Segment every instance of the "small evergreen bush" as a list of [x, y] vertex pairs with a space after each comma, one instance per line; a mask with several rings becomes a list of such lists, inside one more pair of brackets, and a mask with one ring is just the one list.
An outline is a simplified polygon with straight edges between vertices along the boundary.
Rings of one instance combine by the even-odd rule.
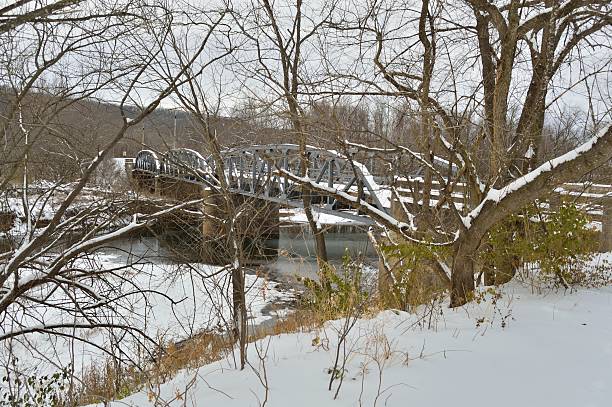
[[69, 370], [67, 368], [49, 375], [31, 375], [27, 376], [21, 373], [15, 373], [2, 377], [2, 390], [0, 390], [0, 407], [54, 407], [63, 405], [63, 400], [65, 399], [69, 377]]
[[387, 304], [391, 299], [394, 303], [388, 305], [404, 310], [408, 310], [436, 299], [439, 293], [446, 288], [443, 283], [437, 280], [437, 275], [431, 267], [437, 262], [437, 258], [444, 258], [448, 255], [446, 247], [435, 246], [407, 242], [402, 244], [383, 247], [383, 252], [388, 260], [393, 263], [391, 270], [392, 284], [390, 284], [391, 298], [386, 300]]
[[597, 246], [597, 232], [587, 227], [589, 220], [587, 215], [577, 208], [575, 204], [563, 204], [556, 213], [542, 214], [535, 205], [525, 209], [522, 213], [510, 216], [506, 221], [502, 222], [490, 231], [485, 245], [487, 249], [481, 252], [481, 260], [498, 271], [503, 269], [509, 258], [519, 259], [524, 263], [538, 264], [538, 279], [567, 287], [572, 285], [581, 284], [586, 281], [585, 267], [592, 258]]

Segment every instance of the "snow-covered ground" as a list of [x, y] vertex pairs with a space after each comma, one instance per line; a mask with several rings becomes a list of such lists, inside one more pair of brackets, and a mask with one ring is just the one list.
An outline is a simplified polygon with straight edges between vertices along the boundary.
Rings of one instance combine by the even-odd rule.
[[[501, 297], [495, 301], [491, 293], [483, 295], [484, 300], [451, 310], [444, 303], [429, 313], [424, 309], [415, 314], [388, 310], [369, 318], [360, 319], [351, 331], [341, 353], [347, 360], [338, 397], [333, 398], [340, 381], [334, 381], [331, 392], [327, 390], [343, 320], [332, 321], [319, 331], [273, 336], [249, 346], [250, 366], [243, 371], [235, 370], [227, 359], [193, 370], [185, 370], [154, 392], [145, 389], [111, 405], [116, 406], [140, 406], [155, 405], [193, 406], [261, 406], [267, 397], [267, 406], [513, 406], [612, 406], [612, 287], [581, 289], [573, 292], [553, 291], [536, 292], [531, 288], [516, 282], [500, 288]], [[265, 373], [257, 352], [257, 347], [265, 357]]]
[[[117, 291], [116, 313], [106, 315], [107, 321], [126, 325], [140, 329], [150, 337], [165, 342], [178, 341], [204, 331], [220, 332], [226, 330], [231, 318], [231, 288], [228, 271], [219, 272], [220, 267], [196, 263], [179, 265], [161, 261], [142, 261], [141, 256], [148, 256], [141, 246], [130, 247], [131, 255], [113, 249], [99, 252], [80, 266], [94, 270], [127, 268], [116, 273], [122, 281], [117, 285], [123, 293], [133, 293], [122, 298]], [[18, 357], [21, 369], [27, 373], [48, 374], [65, 367], [73, 360], [77, 372], [99, 363], [107, 357], [103, 349], [111, 350], [110, 343], [121, 345], [125, 358], [139, 358], [136, 342], [132, 337], [101, 328], [94, 330], [85, 330], [77, 334], [88, 342], [75, 341], [55, 336], [32, 334], [18, 338], [9, 344], [6, 340], [0, 351], [0, 361], [5, 362], [11, 352]], [[280, 315], [286, 315], [286, 309], [275, 309], [272, 304], [285, 304], [294, 297], [291, 291], [280, 291], [277, 283], [248, 273], [245, 278], [249, 324], [256, 325]], [[38, 311], [33, 305], [27, 316], [19, 314], [15, 317], [25, 326], [47, 325], [58, 323], [87, 322], [59, 311], [42, 307]], [[13, 329], [12, 322], [8, 318], [0, 322], [1, 332], [8, 332]], [[101, 347], [92, 346], [91, 342]]]
[[[27, 210], [30, 214], [31, 224], [37, 229], [44, 228], [54, 216], [61, 205], [73, 189], [74, 184], [54, 184], [49, 182], [41, 181], [32, 185], [27, 196]], [[24, 206], [25, 199], [21, 194], [22, 190], [15, 190], [0, 197], [0, 213], [12, 212], [15, 216], [12, 226], [6, 231], [0, 231], [0, 239], [8, 237], [21, 238], [27, 231], [27, 218]], [[84, 188], [81, 194], [76, 198], [71, 207], [73, 209], [84, 209], [100, 203], [101, 197], [109, 198], [110, 190], [95, 186]]]

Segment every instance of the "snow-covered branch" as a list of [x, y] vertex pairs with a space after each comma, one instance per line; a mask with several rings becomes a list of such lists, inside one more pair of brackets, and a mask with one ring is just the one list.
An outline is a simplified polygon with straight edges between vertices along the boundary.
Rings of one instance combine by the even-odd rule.
[[568, 152], [544, 163], [532, 171], [514, 180], [505, 186], [499, 189], [492, 188], [482, 200], [479, 205], [463, 218], [463, 222], [466, 228], [471, 228], [474, 220], [479, 217], [485, 208], [503, 207], [505, 209], [517, 210], [543, 193], [546, 189], [551, 190], [557, 185], [578, 178], [591, 170], [608, 162], [612, 157], [612, 125], [609, 125], [583, 144]]

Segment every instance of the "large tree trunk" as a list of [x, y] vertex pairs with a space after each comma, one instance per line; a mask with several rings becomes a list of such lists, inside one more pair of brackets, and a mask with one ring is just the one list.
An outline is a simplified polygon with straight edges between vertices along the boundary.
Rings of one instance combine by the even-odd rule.
[[476, 229], [472, 230], [468, 229], [467, 233], [460, 237], [455, 244], [451, 277], [451, 295], [450, 306], [455, 307], [463, 305], [472, 299], [473, 293], [475, 287], [474, 274], [476, 253], [483, 235], [477, 236]]
[[463, 251], [455, 254], [453, 262], [453, 267], [451, 279], [451, 288], [450, 307], [457, 307], [463, 305], [472, 299], [474, 288], [475, 290], [474, 277], [474, 266], [473, 253], [467, 253]]

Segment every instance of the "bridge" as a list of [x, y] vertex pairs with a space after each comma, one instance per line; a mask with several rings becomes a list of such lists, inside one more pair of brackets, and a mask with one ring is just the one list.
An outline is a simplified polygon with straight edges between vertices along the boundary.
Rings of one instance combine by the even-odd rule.
[[[302, 184], [296, 181], [296, 177], [308, 177], [318, 185], [354, 196], [358, 196], [383, 211], [390, 212], [390, 205], [385, 199], [389, 194], [388, 188], [380, 187], [366, 165], [354, 160], [355, 150], [346, 155], [336, 151], [307, 147], [306, 155], [308, 166], [304, 175], [301, 170], [302, 159], [299, 146], [292, 144], [269, 145], [230, 149], [222, 152], [223, 172], [219, 170], [212, 156], [205, 157], [196, 151], [184, 148], [172, 150], [161, 156], [150, 150], [141, 150], [136, 157], [132, 172], [133, 177], [141, 187], [149, 188], [153, 191], [159, 190], [162, 183], [166, 185], [172, 181], [196, 185], [201, 188], [218, 188], [220, 184], [220, 176], [224, 177], [231, 193], [257, 198], [295, 208], [303, 208], [302, 191]], [[354, 220], [367, 224], [373, 222], [366, 217], [354, 214], [331, 194], [313, 193], [311, 199], [316, 205], [316, 211]]]
[[[192, 185], [194, 194], [201, 196], [202, 190], [214, 190], [220, 186], [219, 177], [224, 177], [230, 193], [246, 197], [256, 198], [286, 207], [303, 208], [303, 181], [307, 178], [319, 187], [317, 192], [311, 194], [313, 210], [356, 221], [365, 225], [374, 223], [370, 218], [358, 215], [355, 210], [337, 200], [337, 192], [364, 200], [387, 214], [397, 215], [398, 199], [404, 205], [417, 205], [421, 204], [423, 183], [419, 177], [383, 177], [372, 156], [358, 156], [358, 151], [354, 148], [345, 153], [308, 146], [305, 153], [308, 165], [304, 174], [301, 167], [303, 161], [299, 146], [292, 144], [276, 144], [272, 145], [259, 145], [225, 150], [221, 154], [224, 171], [219, 170], [212, 156], [205, 157], [196, 151], [183, 148], [172, 150], [162, 155], [150, 150], [140, 150], [134, 161], [132, 174], [138, 185], [156, 192], [177, 184], [184, 190], [186, 185]], [[567, 183], [554, 190], [550, 198], [551, 207], [557, 206], [560, 201], [572, 201], [589, 213], [593, 220], [602, 223], [602, 245], [612, 251], [612, 186], [587, 183]], [[464, 184], [457, 183], [451, 198], [458, 209], [466, 209], [467, 191]], [[435, 206], [442, 193], [442, 187], [434, 181], [430, 204]]]

